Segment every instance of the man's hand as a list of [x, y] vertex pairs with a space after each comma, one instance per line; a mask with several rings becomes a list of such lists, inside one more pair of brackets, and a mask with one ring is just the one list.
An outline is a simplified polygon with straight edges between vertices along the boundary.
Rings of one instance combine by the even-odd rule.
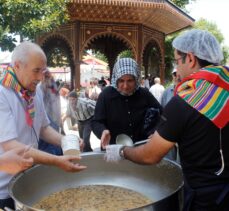
[[82, 158], [75, 156], [66, 155], [64, 156], [56, 156], [56, 158], [55, 165], [68, 172], [78, 172], [83, 170], [87, 168], [86, 166], [81, 165], [75, 162], [78, 161]]
[[84, 146], [85, 146], [84, 141], [83, 139], [79, 138], [80, 151], [83, 152]]
[[104, 130], [101, 137], [101, 145], [103, 149], [106, 149], [106, 147], [109, 143], [111, 138], [110, 131], [108, 130]]
[[78, 124], [74, 124], [71, 129], [75, 131], [76, 131], [80, 130], [78, 128]]
[[15, 174], [28, 168], [32, 166], [33, 164], [33, 159], [32, 157], [28, 157], [27, 152], [29, 149], [28, 145], [27, 147], [18, 147], [5, 152], [0, 157], [0, 170], [10, 174]]

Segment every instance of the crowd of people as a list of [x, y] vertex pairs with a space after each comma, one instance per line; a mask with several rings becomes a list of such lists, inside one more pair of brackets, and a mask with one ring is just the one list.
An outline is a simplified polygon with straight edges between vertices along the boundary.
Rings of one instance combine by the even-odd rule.
[[[34, 43], [26, 41], [22, 43], [14, 49], [11, 64], [6, 70], [0, 80], [0, 190], [0, 208], [9, 207], [14, 209], [14, 203], [8, 192], [7, 186], [13, 174], [20, 172], [36, 164], [54, 165], [66, 171], [73, 172], [81, 171], [87, 168], [76, 162], [81, 158], [62, 154], [61, 141], [69, 133], [77, 131], [81, 141], [81, 152], [93, 152], [90, 141], [91, 131], [101, 140], [101, 150], [112, 149], [107, 151], [106, 156], [107, 162], [116, 162], [127, 159], [140, 164], [155, 164], [165, 157], [175, 161], [179, 161], [184, 175], [184, 211], [197, 211], [204, 210], [213, 211], [220, 210], [225, 211], [229, 209], [229, 144], [227, 140], [229, 136], [229, 68], [220, 64], [223, 59], [222, 51], [215, 37], [207, 31], [201, 30], [192, 30], [180, 35], [173, 41], [174, 55], [176, 66], [171, 74], [173, 79], [172, 84], [165, 89], [162, 84], [159, 77], [154, 78], [153, 85], [147, 76], [142, 80], [139, 67], [136, 61], [130, 58], [117, 59], [113, 69], [110, 85], [103, 77], [99, 80], [94, 77], [88, 86], [78, 93], [64, 84], [58, 84], [48, 70], [46, 57], [42, 49]], [[142, 140], [147, 140], [146, 144], [136, 147], [129, 147], [116, 144], [116, 137], [120, 134], [126, 134], [135, 142]], [[64, 121], [69, 121], [68, 130], [64, 129]]]

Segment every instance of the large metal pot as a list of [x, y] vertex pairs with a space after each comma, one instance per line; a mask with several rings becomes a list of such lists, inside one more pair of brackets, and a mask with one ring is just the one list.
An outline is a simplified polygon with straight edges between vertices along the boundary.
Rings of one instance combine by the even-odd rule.
[[30, 206], [39, 201], [42, 197], [47, 196], [52, 193], [58, 191], [68, 188], [72, 188], [84, 185], [112, 185], [131, 189], [143, 194], [153, 200], [154, 203], [138, 210], [166, 211], [167, 210], [179, 210], [179, 206], [178, 193], [183, 185], [182, 173], [180, 167], [175, 163], [168, 160], [163, 160], [157, 165], [148, 166], [138, 165], [126, 160], [122, 161], [117, 164], [106, 163], [103, 159], [104, 153], [86, 153], [82, 155], [82, 163], [88, 166], [87, 170], [77, 173], [67, 173], [58, 168], [42, 165], [38, 165], [14, 177], [10, 182], [9, 187], [10, 195], [15, 201], [17, 210], [30, 211], [36, 210]]

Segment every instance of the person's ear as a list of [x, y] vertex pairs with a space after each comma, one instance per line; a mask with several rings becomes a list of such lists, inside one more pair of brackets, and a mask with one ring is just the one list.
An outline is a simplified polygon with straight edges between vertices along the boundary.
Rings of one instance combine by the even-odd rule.
[[194, 54], [192, 53], [187, 53], [187, 62], [188, 60], [189, 67], [193, 68], [196, 64], [197, 60]]
[[20, 68], [20, 64], [21, 66], [20, 61], [15, 61], [14, 66], [13, 67], [15, 71], [19, 70]]

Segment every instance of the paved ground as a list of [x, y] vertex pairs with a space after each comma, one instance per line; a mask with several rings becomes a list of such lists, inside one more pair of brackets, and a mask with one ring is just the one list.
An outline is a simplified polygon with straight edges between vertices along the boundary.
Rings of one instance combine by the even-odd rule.
[[95, 136], [93, 132], [92, 131], [90, 138], [91, 148], [92, 146], [93, 151], [100, 151], [100, 139], [99, 139]]
[[[90, 138], [91, 147], [93, 150], [94, 151], [100, 151], [100, 140], [96, 137], [94, 133], [92, 131]], [[69, 124], [71, 124], [67, 121], [69, 120], [66, 120], [63, 125], [65, 133], [68, 134], [74, 134], [78, 136], [79, 136], [79, 135], [78, 131], [69, 130], [68, 127], [69, 129]]]

